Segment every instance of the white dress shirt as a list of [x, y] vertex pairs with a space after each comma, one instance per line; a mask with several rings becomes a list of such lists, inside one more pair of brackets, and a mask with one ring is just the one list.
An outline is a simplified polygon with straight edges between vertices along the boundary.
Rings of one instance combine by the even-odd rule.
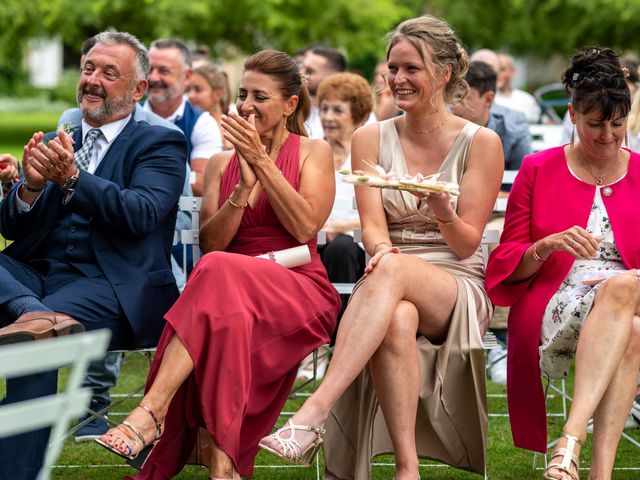
[[[214, 154], [223, 151], [223, 144], [219, 126], [215, 119], [211, 116], [209, 112], [205, 111], [198, 117], [191, 133], [190, 143], [191, 147], [190, 160], [197, 158], [204, 158], [208, 159]], [[184, 97], [182, 102], [176, 110], [165, 119], [175, 124], [184, 114], [186, 101]], [[153, 111], [147, 98], [142, 107], [146, 110]]]

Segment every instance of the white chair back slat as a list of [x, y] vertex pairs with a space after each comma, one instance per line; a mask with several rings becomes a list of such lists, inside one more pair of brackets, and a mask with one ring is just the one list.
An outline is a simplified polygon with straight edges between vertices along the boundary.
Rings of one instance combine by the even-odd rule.
[[562, 143], [562, 138], [563, 126], [560, 124], [529, 124], [529, 131], [531, 138], [531, 143], [533, 151], [536, 152], [546, 149], [561, 145]]
[[[503, 179], [502, 184], [511, 185], [513, 184], [518, 173], [518, 170], [505, 170], [503, 175]], [[493, 211], [497, 213], [506, 211], [507, 202], [507, 198], [497, 198], [494, 207]]]
[[[199, 244], [200, 214], [202, 199], [201, 197], [185, 196], [181, 196], [179, 202], [179, 210], [191, 213], [192, 229], [188, 230], [181, 230], [180, 235], [182, 245], [191, 245], [192, 247], [193, 263], [195, 264], [201, 255]], [[187, 263], [186, 254], [186, 247], [183, 253], [183, 268], [185, 272]]]
[[50, 471], [61, 451], [66, 430], [71, 421], [85, 412], [92, 394], [89, 389], [82, 389], [81, 385], [91, 361], [100, 359], [104, 356], [108, 346], [111, 332], [106, 329], [35, 342], [10, 345], [0, 348], [0, 377], [14, 377], [47, 371], [71, 364], [71, 373], [67, 381], [66, 391], [57, 394], [8, 405], [0, 406], [0, 438], [31, 431], [51, 425], [50, 443], [43, 466], [38, 476], [38, 480], [49, 480]]

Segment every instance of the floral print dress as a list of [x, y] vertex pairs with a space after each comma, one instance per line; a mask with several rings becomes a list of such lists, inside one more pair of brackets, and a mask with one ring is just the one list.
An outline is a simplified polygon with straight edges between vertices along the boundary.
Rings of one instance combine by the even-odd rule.
[[596, 293], [602, 282], [593, 287], [583, 284], [584, 280], [596, 278], [608, 277], [626, 269], [616, 245], [608, 215], [601, 194], [605, 186], [596, 186], [594, 199], [588, 221], [587, 230], [594, 235], [603, 238], [599, 248], [598, 256], [591, 260], [576, 259], [571, 269], [557, 291], [549, 302], [543, 316], [541, 334], [541, 344], [539, 348], [541, 373], [552, 378], [562, 378], [568, 376], [570, 361], [575, 353], [581, 328], [592, 307]]

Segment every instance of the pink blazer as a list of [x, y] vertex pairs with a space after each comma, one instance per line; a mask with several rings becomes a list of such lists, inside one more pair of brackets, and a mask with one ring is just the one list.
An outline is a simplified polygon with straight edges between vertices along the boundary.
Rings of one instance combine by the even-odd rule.
[[[510, 421], [515, 446], [545, 453], [547, 441], [545, 402], [538, 362], [538, 351], [542, 319], [547, 304], [566, 276], [575, 259], [566, 252], [553, 253], [532, 278], [515, 284], [502, 282], [515, 270], [526, 250], [534, 241], [577, 225], [586, 227], [595, 192], [595, 186], [582, 182], [572, 175], [567, 165], [563, 147], [557, 147], [526, 156], [514, 183], [507, 206], [504, 230], [499, 247], [491, 253], [486, 272], [486, 283], [490, 298], [496, 305], [511, 306], [509, 315], [507, 392]], [[640, 155], [632, 152], [626, 177], [611, 186], [613, 195], [603, 198], [611, 223], [618, 249], [627, 268], [640, 268]]]

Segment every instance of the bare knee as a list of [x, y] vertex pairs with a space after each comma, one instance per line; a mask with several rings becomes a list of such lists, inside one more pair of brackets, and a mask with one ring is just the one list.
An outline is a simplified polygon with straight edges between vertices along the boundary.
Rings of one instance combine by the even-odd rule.
[[612, 310], [610, 318], [617, 318], [616, 313], [621, 313], [626, 310], [636, 311], [640, 298], [640, 284], [634, 275], [620, 274], [612, 277], [605, 282], [596, 296], [597, 302], [603, 302]]
[[389, 327], [380, 346], [387, 351], [398, 355], [406, 353], [407, 349], [415, 344], [418, 325], [418, 312], [415, 306], [409, 302], [403, 301], [397, 307], [391, 320]]

